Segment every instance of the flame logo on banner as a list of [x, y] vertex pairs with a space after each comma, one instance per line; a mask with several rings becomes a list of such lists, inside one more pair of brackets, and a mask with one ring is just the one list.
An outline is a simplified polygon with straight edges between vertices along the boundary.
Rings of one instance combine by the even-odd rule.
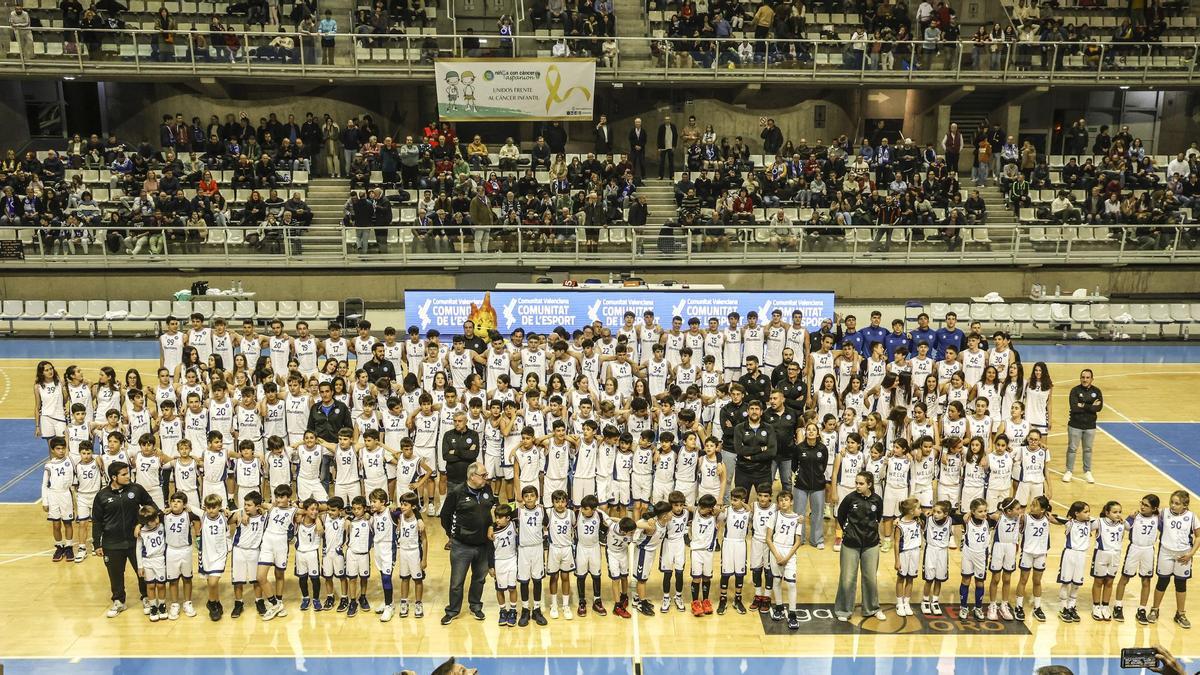
[[489, 331], [496, 330], [498, 326], [497, 313], [490, 300], [490, 292], [485, 292], [482, 302], [479, 306], [471, 302], [470, 311], [468, 318], [474, 323], [476, 336], [484, 339], [488, 338]]

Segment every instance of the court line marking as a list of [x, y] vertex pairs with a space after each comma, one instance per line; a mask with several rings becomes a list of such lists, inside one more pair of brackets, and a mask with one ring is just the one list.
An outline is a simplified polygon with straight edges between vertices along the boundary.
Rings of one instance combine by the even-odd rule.
[[7, 373], [3, 367], [0, 367], [0, 374], [4, 379], [4, 385], [3, 390], [0, 394], [0, 404], [3, 404], [10, 394], [12, 379]]
[[48, 549], [41, 551], [27, 554], [1, 561], [0, 560], [0, 565], [4, 565], [21, 561], [27, 559], [41, 556], [45, 556], [53, 551], [53, 549]]
[[30, 476], [45, 465], [45, 460], [39, 460], [33, 465], [27, 468], [3, 484], [0, 484], [0, 494], [2, 494]]
[[[1103, 428], [1101, 423], [1097, 428], [1119, 445], [1123, 447], [1136, 457], [1165, 478], [1171, 483], [1181, 488], [1185, 487], [1181, 483], [1172, 477], [1160, 468], [1152, 463], [1131, 447]], [[1110, 406], [1105, 406], [1109, 409], [1128, 420], [1128, 418], [1114, 409]]]
[[1152, 439], [1157, 441], [1166, 448], [1181, 458], [1187, 463], [1197, 468], [1200, 468], [1200, 462], [1190, 456], [1174, 445], [1166, 441], [1149, 429], [1142, 426], [1142, 422], [1133, 420], [1111, 406], [1106, 406], [1114, 413], [1143, 433]]

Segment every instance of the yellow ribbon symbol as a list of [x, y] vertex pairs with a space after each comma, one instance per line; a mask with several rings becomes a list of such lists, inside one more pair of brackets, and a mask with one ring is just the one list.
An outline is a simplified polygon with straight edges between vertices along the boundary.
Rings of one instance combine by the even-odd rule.
[[590, 92], [585, 86], [577, 86], [567, 89], [563, 94], [559, 95], [559, 89], [562, 77], [557, 65], [551, 65], [547, 70], [545, 76], [545, 82], [548, 94], [546, 105], [546, 112], [548, 113], [555, 102], [565, 102], [574, 92], [578, 91], [582, 93], [586, 100], [590, 100]]

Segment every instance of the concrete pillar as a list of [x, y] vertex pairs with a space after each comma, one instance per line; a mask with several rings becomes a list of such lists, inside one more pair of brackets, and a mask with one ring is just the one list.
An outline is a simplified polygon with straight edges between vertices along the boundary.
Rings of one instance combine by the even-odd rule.
[[1004, 128], [1007, 134], [1012, 135], [1015, 140], [1019, 138], [1021, 111], [1021, 105], [1018, 103], [1014, 103], [1007, 106], [1004, 117]]

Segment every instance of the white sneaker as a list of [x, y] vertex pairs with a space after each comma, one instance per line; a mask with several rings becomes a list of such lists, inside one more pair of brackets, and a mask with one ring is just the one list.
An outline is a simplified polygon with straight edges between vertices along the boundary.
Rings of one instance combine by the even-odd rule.
[[263, 621], [269, 621], [276, 617], [282, 605], [274, 603], [268, 602], [267, 601], [264, 613], [260, 616]]
[[885, 614], [881, 609], [874, 614], [874, 618], [878, 620], [883, 621], [887, 618]]
[[563, 605], [562, 612], [563, 618], [567, 620], [573, 620], [574, 616], [574, 613], [569, 603]]
[[178, 620], [180, 612], [180, 607], [179, 603], [170, 603], [168, 614], [168, 618], [173, 621]]
[[1014, 616], [1009, 605], [1006, 603], [999, 607], [999, 612], [1000, 618], [1006, 621], [1014, 621]]
[[907, 611], [903, 599], [897, 599], [895, 610], [895, 614], [900, 617], [907, 616]]
[[79, 547], [75, 553], [74, 561], [77, 563], [82, 563], [85, 559], [87, 555], [86, 547]]
[[277, 609], [275, 616], [281, 618], [287, 616], [287, 612], [282, 600], [276, 603]]
[[1091, 484], [1095, 483], [1094, 477], [1091, 471], [1085, 471], [1084, 477], [1087, 483]]
[[823, 550], [825, 549], [825, 545], [822, 541], [822, 543], [819, 543], [816, 548], [819, 550]]
[[114, 601], [111, 607], [106, 611], [105, 616], [108, 618], [115, 618], [126, 609], [126, 605], [123, 603], [118, 601]]
[[1064, 472], [1062, 476], [1062, 482], [1067, 483], [1071, 483], [1073, 476], [1072, 472], [1068, 470], [1068, 471]]
[[386, 622], [390, 621], [393, 617], [394, 611], [394, 607], [391, 605], [385, 605], [380, 615], [380, 622]]
[[671, 606], [671, 602], [669, 596], [664, 598], [661, 607], [661, 612], [664, 613], [668, 612]]
[[428, 505], [427, 503], [427, 515], [431, 516], [435, 515], [435, 507], [433, 503], [429, 503]]
[[682, 596], [679, 594], [674, 595], [674, 603], [678, 611], [686, 611], [686, 606]]
[[148, 616], [150, 613], [151, 606], [150, 602], [148, 598], [143, 598], [142, 600], [143, 614]]
[[890, 552], [892, 547], [892, 539], [888, 538], [883, 540], [881, 548], [881, 551], [885, 553]]
[[990, 603], [988, 607], [987, 613], [987, 617], [989, 621], [994, 621], [998, 620], [998, 609], [995, 603]]
[[554, 619], [559, 619], [559, 612], [557, 604], [551, 603], [549, 609], [549, 618]]
[[196, 612], [193, 605], [192, 601], [185, 601], [182, 606], [182, 610], [185, 615], [189, 617], [196, 617]]

